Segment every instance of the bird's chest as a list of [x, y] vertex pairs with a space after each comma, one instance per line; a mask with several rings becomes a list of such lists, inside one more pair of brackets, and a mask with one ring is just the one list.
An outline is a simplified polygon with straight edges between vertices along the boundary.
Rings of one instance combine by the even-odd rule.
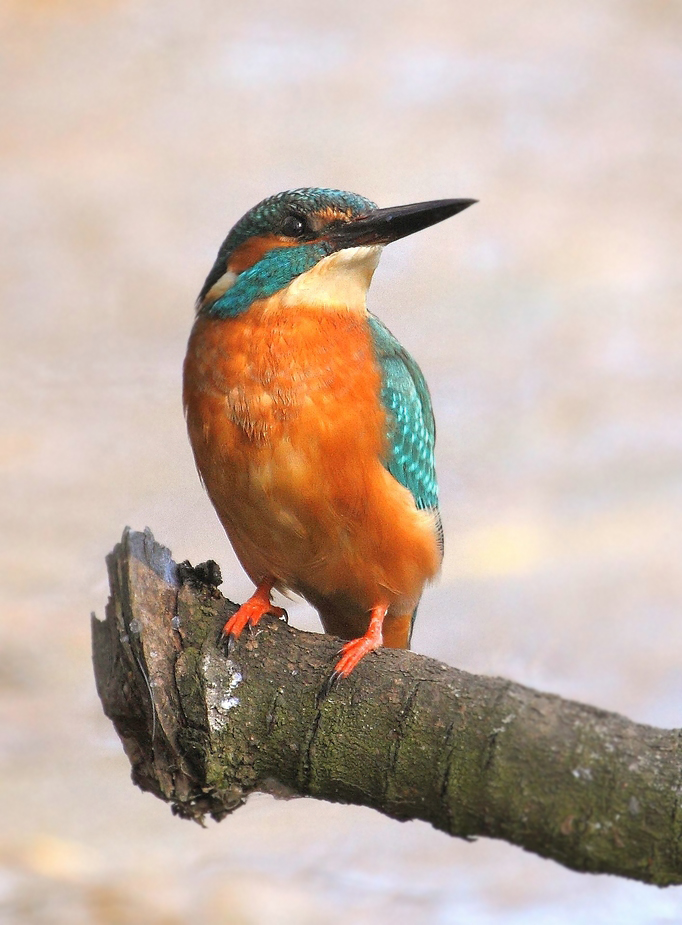
[[273, 491], [276, 483], [310, 482], [347, 466], [352, 457], [361, 466], [363, 457], [377, 459], [383, 454], [386, 430], [385, 413], [380, 403], [381, 377], [374, 356], [369, 328], [363, 319], [349, 313], [251, 311], [240, 318], [225, 320], [199, 318], [191, 335], [185, 367], [184, 394], [191, 440], [204, 480], [212, 466], [232, 469], [234, 477]]

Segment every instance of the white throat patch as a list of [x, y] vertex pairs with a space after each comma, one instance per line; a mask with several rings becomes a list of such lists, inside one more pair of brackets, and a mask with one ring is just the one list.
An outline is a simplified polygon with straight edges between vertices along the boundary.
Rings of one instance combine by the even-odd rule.
[[366, 294], [383, 249], [381, 245], [347, 248], [336, 252], [322, 259], [312, 268], [294, 279], [284, 291], [278, 294], [281, 305], [294, 308], [302, 303], [323, 309], [335, 309], [342, 308], [363, 313], [366, 311]]

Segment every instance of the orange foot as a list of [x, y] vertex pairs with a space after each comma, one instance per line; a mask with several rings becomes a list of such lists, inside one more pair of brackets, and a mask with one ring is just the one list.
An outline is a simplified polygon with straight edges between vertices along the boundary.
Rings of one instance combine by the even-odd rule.
[[382, 625], [388, 609], [386, 605], [380, 604], [372, 608], [369, 626], [364, 636], [349, 641], [341, 649], [341, 657], [337, 663], [330, 679], [330, 687], [339, 679], [348, 677], [365, 655], [381, 647], [383, 643]]
[[272, 604], [270, 598], [273, 585], [273, 581], [264, 581], [259, 584], [254, 593], [247, 601], [243, 603], [235, 613], [226, 623], [222, 631], [222, 636], [227, 637], [228, 651], [230, 651], [246, 626], [255, 627], [262, 617], [268, 613], [278, 617], [286, 619], [287, 615], [285, 610]]

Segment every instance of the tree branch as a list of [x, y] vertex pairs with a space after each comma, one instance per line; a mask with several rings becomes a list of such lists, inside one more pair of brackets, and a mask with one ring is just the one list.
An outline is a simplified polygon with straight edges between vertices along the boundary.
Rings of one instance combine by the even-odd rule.
[[341, 643], [332, 637], [299, 631], [266, 617], [254, 633], [241, 638], [229, 659], [217, 641], [221, 627], [235, 608], [214, 587], [220, 580], [216, 564], [177, 566], [151, 533], [126, 532], [107, 560], [111, 590], [105, 621], [92, 620], [94, 662], [98, 693], [131, 761], [133, 782], [171, 804], [175, 813], [200, 822], [207, 813], [218, 821], [239, 806], [253, 790], [367, 805], [399, 820], [422, 819], [457, 837], [498, 837], [579, 871], [606, 872], [661, 885], [682, 883], [679, 733], [636, 724], [618, 715], [541, 693], [502, 679], [474, 676], [413, 653], [387, 649], [367, 658], [325, 698], [322, 692]]

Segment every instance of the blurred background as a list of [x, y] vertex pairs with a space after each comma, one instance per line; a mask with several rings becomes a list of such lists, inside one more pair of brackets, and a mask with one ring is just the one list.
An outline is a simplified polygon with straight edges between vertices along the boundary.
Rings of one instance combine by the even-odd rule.
[[[10, 923], [110, 923], [128, 925], [343, 923], [676, 923], [682, 920], [682, 892], [575, 874], [500, 842], [460, 843], [420, 823], [400, 824], [369, 811], [302, 800], [283, 803], [258, 795], [232, 817], [205, 830], [171, 816], [168, 807], [130, 785], [128, 764], [95, 695], [90, 660], [89, 614], [103, 614], [108, 592], [104, 559], [126, 525], [150, 528], [181, 559], [220, 561], [227, 596], [240, 601], [251, 592], [197, 479], [185, 433], [180, 400], [181, 366], [197, 294], [227, 230], [253, 203], [281, 189], [314, 185], [354, 190], [384, 206], [441, 197], [475, 197], [481, 203], [454, 219], [387, 248], [371, 291], [370, 305], [418, 359], [431, 386], [439, 430], [438, 461], [447, 545], [442, 579], [423, 599], [413, 648], [468, 670], [504, 676], [661, 726], [682, 726], [682, 184], [682, 5], [666, 0], [525, 0], [315, 3], [310, 0], [194, 0], [5, 0], [0, 7], [0, 195], [2, 604], [0, 628], [0, 921]], [[296, 626], [318, 629], [315, 615], [303, 604], [289, 608]]]

